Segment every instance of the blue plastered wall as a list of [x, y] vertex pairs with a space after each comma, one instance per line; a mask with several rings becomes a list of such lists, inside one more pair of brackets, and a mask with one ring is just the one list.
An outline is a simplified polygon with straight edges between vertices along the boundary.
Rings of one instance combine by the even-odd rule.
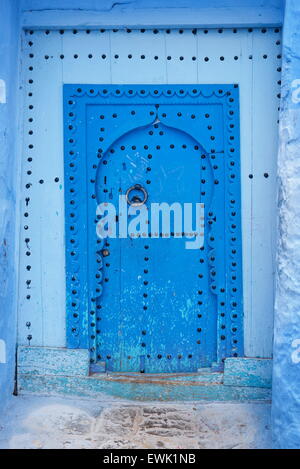
[[4, 410], [14, 388], [16, 336], [16, 272], [17, 260], [15, 242], [16, 194], [18, 169], [16, 163], [17, 109], [18, 55], [18, 36], [19, 8], [17, 0], [0, 0], [0, 140], [0, 412]]
[[278, 448], [300, 448], [300, 85], [300, 2], [296, 0], [287, 0], [285, 13], [282, 96], [282, 104], [280, 130], [280, 147], [278, 163], [279, 189], [279, 217], [276, 302], [275, 307], [275, 330], [273, 384], [273, 424], [274, 446]]

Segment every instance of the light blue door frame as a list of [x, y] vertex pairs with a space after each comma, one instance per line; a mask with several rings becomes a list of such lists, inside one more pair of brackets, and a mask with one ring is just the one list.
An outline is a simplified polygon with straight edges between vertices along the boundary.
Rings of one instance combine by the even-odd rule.
[[[240, 29], [160, 29], [111, 30], [105, 28], [89, 30], [28, 30], [23, 37], [25, 97], [24, 148], [27, 158], [23, 160], [21, 189], [23, 200], [22, 211], [24, 219], [20, 237], [23, 248], [20, 252], [19, 341], [22, 345], [64, 347], [66, 343], [65, 318], [64, 196], [63, 151], [63, 116], [62, 95], [63, 85], [67, 83], [99, 84], [106, 83], [121, 84], [176, 84], [180, 85], [234, 83], [239, 83], [241, 143], [240, 147], [243, 248], [244, 334], [244, 352], [249, 357], [271, 358], [272, 352], [273, 314], [273, 281], [274, 231], [276, 207], [275, 198], [278, 104], [280, 69], [281, 33], [279, 28]], [[269, 109], [269, 118], [265, 123], [264, 114], [265, 108]], [[217, 143], [218, 134], [211, 134], [216, 140], [210, 142]], [[113, 118], [115, 126], [120, 118]], [[253, 112], [260, 118], [252, 119]], [[51, 95], [51, 108], [47, 106]], [[270, 136], [266, 140], [263, 130]], [[263, 220], [264, 230], [259, 229]], [[40, 212], [41, 205], [45, 208]]]

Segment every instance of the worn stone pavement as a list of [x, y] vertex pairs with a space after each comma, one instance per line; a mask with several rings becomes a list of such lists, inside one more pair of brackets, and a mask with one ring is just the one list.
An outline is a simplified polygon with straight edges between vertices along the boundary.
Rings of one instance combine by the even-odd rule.
[[41, 449], [45, 448], [72, 449], [82, 448], [87, 449], [136, 449], [140, 448], [151, 449], [197, 449], [258, 449], [270, 448], [270, 406], [266, 404], [208, 403], [140, 403], [125, 401], [104, 402], [87, 399], [76, 399], [51, 397], [19, 396], [12, 399], [10, 408], [4, 417], [0, 418], [0, 449]]

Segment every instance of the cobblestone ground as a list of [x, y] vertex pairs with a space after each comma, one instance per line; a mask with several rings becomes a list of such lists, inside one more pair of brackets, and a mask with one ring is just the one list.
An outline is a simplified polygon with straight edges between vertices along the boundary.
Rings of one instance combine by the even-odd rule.
[[114, 402], [105, 403], [91, 400], [77, 400], [64, 398], [19, 396], [13, 399], [10, 409], [0, 421], [0, 448], [25, 449], [59, 448], [112, 449], [136, 449], [140, 448], [151, 449], [175, 448], [184, 449], [250, 449], [270, 447], [270, 406], [266, 404], [250, 404], [212, 403], [208, 404], [192, 403], [152, 403]]

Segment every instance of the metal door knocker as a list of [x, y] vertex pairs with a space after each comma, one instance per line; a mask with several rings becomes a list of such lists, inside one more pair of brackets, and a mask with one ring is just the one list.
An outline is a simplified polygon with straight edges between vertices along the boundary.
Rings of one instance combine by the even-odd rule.
[[[136, 185], [132, 186], [127, 190], [126, 195], [126, 199], [127, 203], [131, 206], [141, 206], [145, 204], [148, 199], [148, 194], [146, 190], [139, 184], [134, 184]], [[132, 191], [136, 191], [139, 193], [144, 197], [142, 199], [139, 194], [134, 194], [132, 198], [129, 197], [131, 192], [134, 192]]]

